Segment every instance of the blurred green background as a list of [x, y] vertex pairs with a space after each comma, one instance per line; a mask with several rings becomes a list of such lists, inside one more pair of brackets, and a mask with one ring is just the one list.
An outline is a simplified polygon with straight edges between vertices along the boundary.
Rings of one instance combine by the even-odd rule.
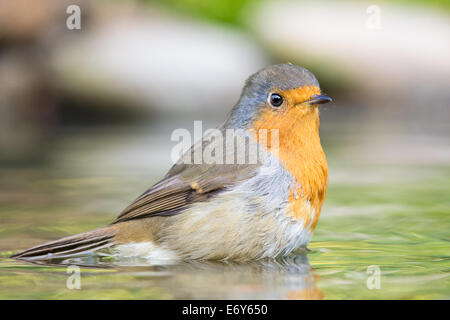
[[[391, 299], [450, 299], [449, 277], [450, 183], [450, 1], [208, 1], [204, 0], [120, 1], [3, 0], [0, 4], [0, 253], [0, 298], [76, 298], [164, 298]], [[311, 253], [285, 261], [238, 264], [203, 263], [166, 267], [83, 269], [82, 291], [67, 289], [65, 268], [24, 264], [6, 258], [14, 251], [109, 223], [127, 204], [164, 175], [171, 165], [172, 131], [178, 128], [193, 130], [193, 120], [204, 120], [204, 129], [219, 125], [238, 98], [245, 79], [265, 65], [292, 62], [306, 67], [316, 75], [324, 92], [333, 97], [334, 103], [323, 108], [321, 114], [321, 138], [330, 168], [329, 190], [321, 218], [310, 246]], [[67, 6], [76, 3], [81, 9], [81, 30], [69, 30], [66, 25]], [[371, 291], [367, 286], [367, 268], [374, 265], [381, 269], [381, 289]]]

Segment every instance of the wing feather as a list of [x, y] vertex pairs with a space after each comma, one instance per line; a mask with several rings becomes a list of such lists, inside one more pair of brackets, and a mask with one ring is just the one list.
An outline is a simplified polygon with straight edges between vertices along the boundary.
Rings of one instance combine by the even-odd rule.
[[223, 165], [211, 166], [206, 171], [193, 175], [191, 171], [197, 171], [202, 170], [195, 166], [186, 168], [175, 176], [167, 176], [145, 192], [126, 208], [122, 212], [113, 223], [142, 218], [150, 216], [166, 216], [180, 213], [191, 204], [200, 201], [204, 201], [219, 193], [227, 188], [235, 185], [253, 175], [255, 168], [248, 166], [240, 166], [234, 165], [225, 170], [219, 169]]
[[253, 176], [260, 164], [185, 164], [184, 157], [192, 155], [197, 147], [205, 147], [205, 142], [194, 145], [169, 171], [163, 179], [151, 187], [126, 208], [120, 214], [113, 223], [153, 216], [164, 216], [178, 214], [188, 207], [193, 203], [206, 200], [226, 189], [242, 182]]

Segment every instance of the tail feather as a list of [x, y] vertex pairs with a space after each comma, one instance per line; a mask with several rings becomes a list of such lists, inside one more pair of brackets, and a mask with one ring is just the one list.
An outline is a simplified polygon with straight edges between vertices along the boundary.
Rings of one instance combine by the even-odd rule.
[[112, 246], [115, 242], [114, 237], [116, 232], [114, 227], [107, 227], [67, 237], [40, 245], [31, 248], [11, 256], [10, 258], [26, 260], [44, 260], [74, 256]]

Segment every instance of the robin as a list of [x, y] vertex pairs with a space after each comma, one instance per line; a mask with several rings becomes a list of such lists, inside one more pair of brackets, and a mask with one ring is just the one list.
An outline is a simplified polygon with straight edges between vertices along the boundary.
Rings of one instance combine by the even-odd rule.
[[[319, 83], [313, 74], [304, 68], [290, 64], [280, 64], [267, 67], [249, 77], [236, 104], [232, 109], [228, 118], [219, 129], [222, 133], [233, 128], [247, 139], [265, 147], [255, 163], [186, 163], [183, 156], [173, 166], [161, 181], [152, 186], [127, 207], [110, 225], [88, 232], [64, 238], [28, 249], [12, 256], [17, 259], [40, 261], [76, 256], [104, 249], [119, 257], [141, 257], [152, 261], [186, 259], [237, 260], [247, 260], [285, 256], [297, 249], [306, 247], [318, 222], [327, 187], [328, 167], [319, 136], [319, 105], [330, 102], [331, 98], [321, 94]], [[277, 132], [278, 144], [276, 152], [268, 139], [260, 139], [258, 132], [264, 131]], [[206, 146], [204, 141], [192, 146], [185, 156], [193, 154], [197, 148]]]

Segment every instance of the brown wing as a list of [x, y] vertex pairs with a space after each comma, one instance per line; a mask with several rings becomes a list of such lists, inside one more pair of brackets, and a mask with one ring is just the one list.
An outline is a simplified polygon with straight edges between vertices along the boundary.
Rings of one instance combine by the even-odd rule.
[[[222, 143], [224, 141], [210, 139], [206, 135], [203, 140], [193, 145], [169, 171], [165, 177], [145, 192], [123, 211], [113, 223], [116, 223], [132, 219], [137, 219], [150, 216], [166, 216], [180, 213], [191, 204], [200, 201], [204, 201], [219, 193], [227, 188], [235, 185], [253, 176], [259, 164], [187, 164], [186, 158], [192, 159], [196, 150], [201, 147], [205, 149], [207, 145]], [[231, 152], [234, 158], [234, 149], [223, 148], [228, 152]], [[246, 148], [246, 153], [249, 149], [250, 148]], [[226, 155], [224, 159], [228, 159]]]
[[253, 175], [256, 169], [257, 165], [191, 165], [176, 164], [169, 172], [164, 179], [157, 183], [145, 192], [126, 208], [122, 212], [113, 223], [116, 223], [132, 219], [136, 219], [151, 216], [163, 216], [176, 214], [182, 212], [186, 207], [195, 202], [204, 201], [210, 198], [226, 188], [237, 184]]

